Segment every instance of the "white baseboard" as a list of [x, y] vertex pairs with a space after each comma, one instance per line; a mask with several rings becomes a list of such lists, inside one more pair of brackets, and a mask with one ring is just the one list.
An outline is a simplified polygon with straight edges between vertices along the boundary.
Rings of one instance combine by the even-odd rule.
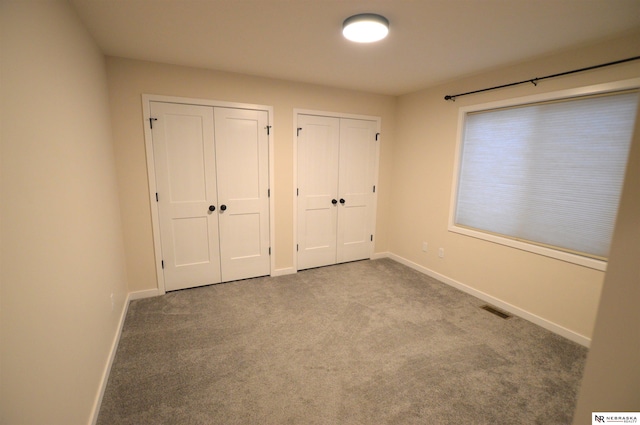
[[389, 252], [383, 252], [379, 253], [375, 253], [371, 256], [371, 260], [374, 260], [384, 258], [391, 258], [391, 255], [393, 255]]
[[116, 333], [112, 341], [108, 358], [101, 379], [99, 391], [92, 407], [91, 420], [90, 425], [96, 425], [102, 401], [107, 384], [111, 369], [115, 356], [120, 339], [129, 304], [131, 292], [126, 298], [119, 320]]
[[288, 275], [297, 273], [297, 272], [293, 267], [289, 267], [287, 268], [277, 269], [272, 272], [271, 275], [273, 277]]
[[151, 289], [133, 292], [129, 293], [128, 297], [129, 301], [139, 299], [153, 297], [161, 295], [160, 291], [156, 288], [157, 289]]
[[151, 289], [149, 290], [138, 291], [128, 293], [124, 303], [124, 306], [120, 316], [116, 334], [113, 339], [110, 349], [109, 357], [101, 378], [101, 382], [99, 392], [92, 407], [91, 424], [96, 425], [102, 401], [107, 384], [111, 369], [119, 343], [122, 331], [128, 310], [129, 305], [132, 300], [157, 296], [161, 294], [158, 289]]
[[375, 254], [375, 258], [390, 258], [413, 269], [422, 273], [482, 300], [548, 330], [586, 347], [590, 347], [591, 339], [587, 337], [541, 317], [499, 299], [493, 296], [473, 288], [418, 264], [392, 253], [388, 252], [384, 253]]

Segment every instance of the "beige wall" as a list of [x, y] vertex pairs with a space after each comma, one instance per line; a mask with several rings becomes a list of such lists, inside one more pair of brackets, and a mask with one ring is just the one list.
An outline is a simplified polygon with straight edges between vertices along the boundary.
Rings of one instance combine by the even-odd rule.
[[640, 307], [640, 215], [640, 145], [640, 108], [637, 115], [635, 136], [630, 152], [628, 166], [614, 233], [609, 261], [594, 331], [594, 337], [588, 357], [574, 420], [574, 425], [589, 424], [592, 412], [638, 412], [640, 408]]
[[[459, 98], [454, 102], [443, 101], [444, 96], [551, 74], [637, 55], [640, 44], [640, 35], [636, 34], [625, 38], [535, 60], [515, 66], [496, 70], [400, 97], [397, 106], [397, 130], [393, 148], [391, 210], [388, 233], [390, 251], [420, 265], [585, 337], [591, 337], [604, 276], [602, 272], [500, 245], [449, 232], [447, 228], [449, 214], [457, 132], [458, 107], [635, 77], [640, 76], [640, 61], [541, 82], [535, 88], [532, 84]], [[429, 242], [429, 250], [426, 254], [421, 251], [422, 241]], [[440, 246], [446, 250], [444, 259], [438, 258], [437, 251]]]
[[0, 307], [1, 337], [0, 360], [0, 424], [89, 424], [103, 373], [124, 305], [127, 289], [117, 186], [109, 117], [107, 84], [104, 57], [80, 24], [72, 8], [65, 1], [3, 1], [0, 6], [2, 51], [1, 142], [1, 169], [0, 204], [1, 228], [0, 257], [2, 261]]
[[271, 189], [275, 200], [275, 235], [274, 248], [276, 271], [293, 267], [293, 109], [298, 108], [378, 116], [382, 117], [381, 158], [379, 173], [379, 190], [375, 252], [387, 251], [387, 227], [390, 184], [391, 147], [393, 143], [395, 127], [395, 98], [270, 79], [117, 58], [107, 58], [107, 65], [118, 176], [121, 189], [120, 194], [130, 291], [139, 291], [157, 288], [146, 162], [141, 94], [152, 94], [266, 105], [274, 107], [274, 140], [275, 186]]

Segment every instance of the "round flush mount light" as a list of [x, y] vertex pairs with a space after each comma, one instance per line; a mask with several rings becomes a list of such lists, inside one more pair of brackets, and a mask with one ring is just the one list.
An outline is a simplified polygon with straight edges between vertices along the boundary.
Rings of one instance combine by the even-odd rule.
[[384, 17], [380, 15], [369, 13], [365, 13], [352, 16], [346, 19], [343, 24], [343, 34], [345, 38], [352, 41], [362, 43], [368, 43], [378, 41], [386, 37], [389, 30], [389, 21]]

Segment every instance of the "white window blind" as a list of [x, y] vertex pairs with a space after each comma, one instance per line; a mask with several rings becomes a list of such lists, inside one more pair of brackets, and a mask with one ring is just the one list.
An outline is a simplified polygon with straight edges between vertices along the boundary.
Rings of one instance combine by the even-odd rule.
[[631, 140], [638, 101], [637, 91], [576, 98], [469, 113], [465, 117], [454, 220], [455, 225], [598, 259], [607, 259]]

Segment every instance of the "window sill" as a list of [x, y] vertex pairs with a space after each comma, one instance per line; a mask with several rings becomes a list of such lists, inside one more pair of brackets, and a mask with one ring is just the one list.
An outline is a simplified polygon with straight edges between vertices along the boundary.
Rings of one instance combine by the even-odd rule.
[[519, 240], [512, 239], [484, 232], [450, 224], [448, 230], [452, 232], [506, 246], [574, 264], [601, 271], [606, 271], [607, 265], [606, 261], [595, 259], [534, 244]]

